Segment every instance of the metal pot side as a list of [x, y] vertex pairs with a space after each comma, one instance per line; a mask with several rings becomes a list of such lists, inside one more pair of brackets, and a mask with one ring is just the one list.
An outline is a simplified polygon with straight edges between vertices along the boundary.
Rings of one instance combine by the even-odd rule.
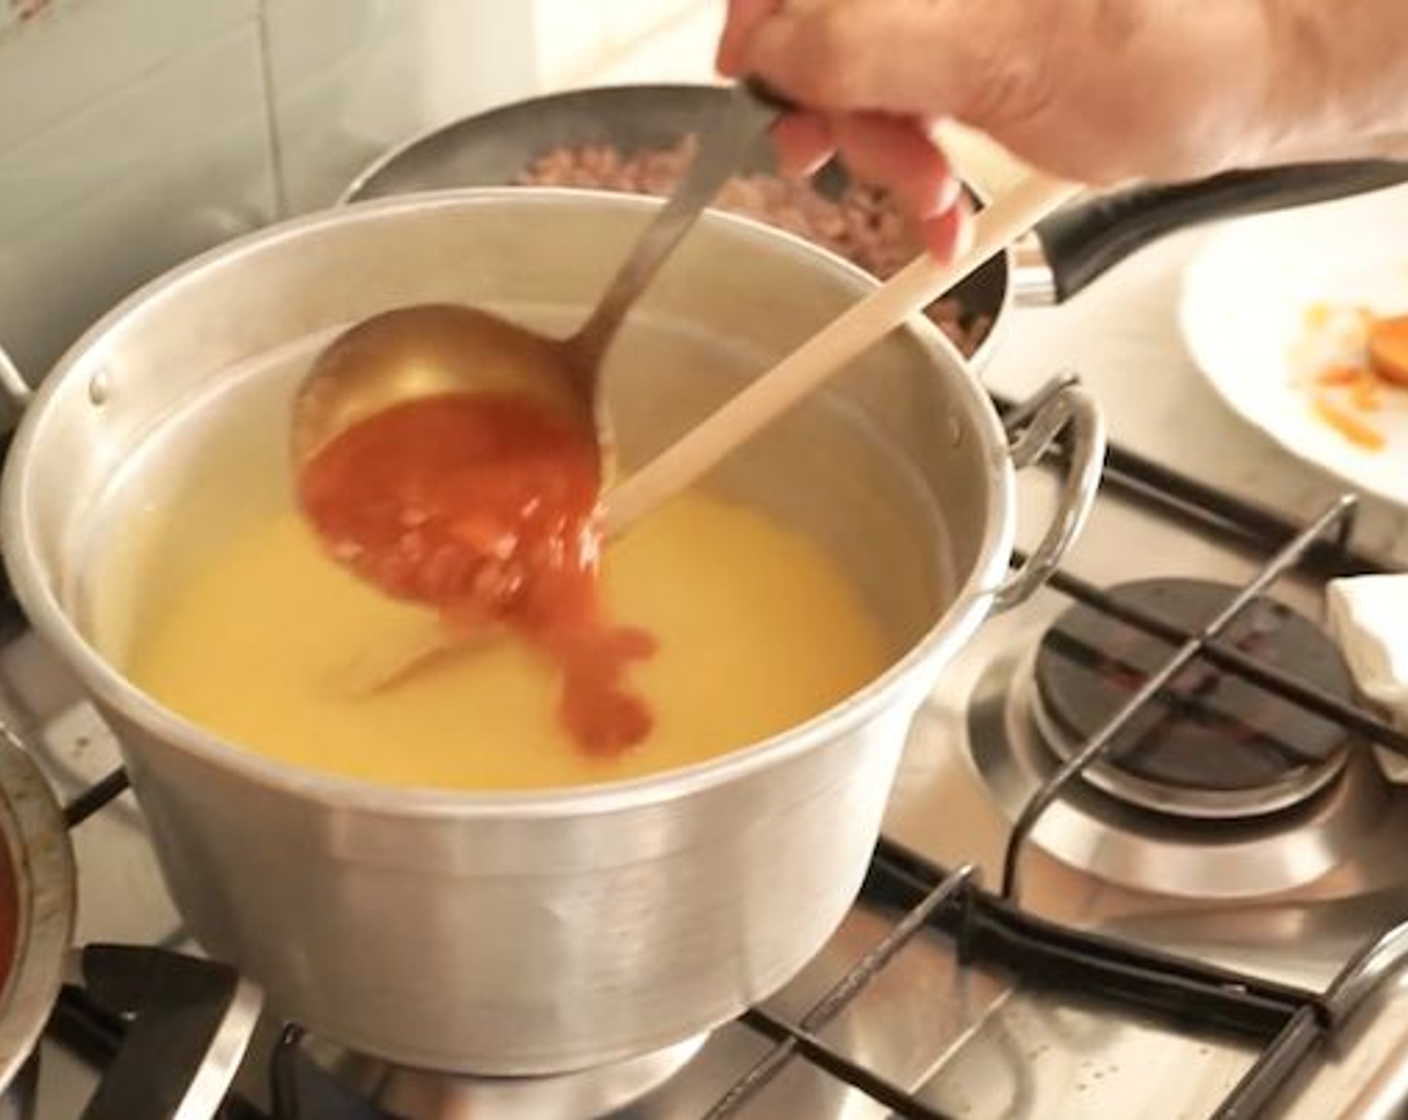
[[[117, 732], [174, 898], [203, 946], [263, 984], [280, 1012], [349, 1046], [409, 1065], [507, 1075], [568, 1071], [661, 1048], [726, 1020], [790, 979], [838, 926], [864, 876], [911, 717], [945, 663], [998, 599], [1013, 545], [1013, 467], [1005, 434], [983, 390], [935, 328], [921, 321], [878, 346], [830, 387], [721, 467], [712, 482], [815, 534], [843, 565], [896, 644], [893, 667], [845, 703], [790, 732], [702, 766], [627, 783], [512, 797], [382, 788], [297, 770], [225, 743], [158, 706], [130, 685], [94, 645], [83, 614], [102, 565], [89, 537], [114, 494], [158, 505], [180, 470], [150, 471], [137, 453], [162, 425], [239, 362], [394, 304], [452, 298], [570, 319], [587, 306], [655, 202], [615, 195], [516, 189], [457, 192], [365, 203], [275, 227], [210, 253], [140, 291], [89, 331], [46, 380], [26, 416], [7, 466], [0, 519], [11, 577], [34, 626], [80, 675]], [[726, 377], [683, 366], [620, 372], [618, 425], [624, 462], [638, 461], [873, 285], [861, 272], [799, 240], [741, 219], [711, 213], [663, 275], [639, 317], [717, 355]], [[1058, 551], [1082, 518], [1068, 505]]]

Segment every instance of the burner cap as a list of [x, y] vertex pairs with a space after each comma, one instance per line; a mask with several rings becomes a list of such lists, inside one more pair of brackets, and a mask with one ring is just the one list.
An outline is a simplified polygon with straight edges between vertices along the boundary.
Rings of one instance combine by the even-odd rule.
[[[1180, 816], [1217, 817], [1251, 816], [1286, 808], [1320, 789], [1343, 768], [1349, 747], [1349, 731], [1200, 659], [1194, 662], [1136, 716], [1085, 775], [1088, 781], [1123, 799]], [[1172, 646], [1089, 606], [1077, 605], [1063, 614], [1040, 641], [1035, 667], [1038, 722], [1053, 749], [1067, 758], [1086, 741], [1172, 656]], [[1352, 699], [1351, 679], [1337, 647], [1315, 625], [1275, 600], [1262, 598], [1247, 606], [1222, 634], [1222, 641], [1262, 663], [1347, 701]], [[1204, 627], [1237, 592], [1237, 588], [1204, 581], [1160, 579], [1127, 584], [1111, 591], [1117, 600], [1193, 632]]]

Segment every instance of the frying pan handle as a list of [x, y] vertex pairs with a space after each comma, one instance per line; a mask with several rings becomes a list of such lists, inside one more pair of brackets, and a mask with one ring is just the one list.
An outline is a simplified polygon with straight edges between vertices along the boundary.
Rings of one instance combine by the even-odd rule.
[[[263, 1001], [262, 992], [226, 965], [144, 946], [92, 944], [79, 951], [85, 990], [97, 1013], [111, 1018], [119, 1043], [117, 1053], [82, 1115], [84, 1120], [178, 1120], [215, 1115], [239, 1066], [256, 1025]], [[60, 995], [60, 1015], [68, 1002], [80, 997], [72, 987]]]
[[1011, 411], [1005, 421], [1009, 437], [1009, 453], [1015, 468], [1022, 469], [1036, 463], [1061, 435], [1069, 430], [1070, 455], [1056, 512], [1040, 543], [994, 593], [994, 610], [1004, 610], [1023, 603], [1049, 578], [1076, 538], [1094, 506], [1106, 452], [1106, 434], [1103, 416], [1074, 374], [1066, 374], [1052, 380], [1027, 401]]
[[1155, 186], [1138, 186], [1104, 194], [1066, 208], [1043, 221], [1035, 231], [1051, 272], [1056, 300], [1065, 301], [1132, 254], [1166, 234], [1210, 221], [1317, 202], [1373, 191], [1408, 181], [1408, 163], [1380, 160], [1302, 164], [1228, 173], [1195, 182]]

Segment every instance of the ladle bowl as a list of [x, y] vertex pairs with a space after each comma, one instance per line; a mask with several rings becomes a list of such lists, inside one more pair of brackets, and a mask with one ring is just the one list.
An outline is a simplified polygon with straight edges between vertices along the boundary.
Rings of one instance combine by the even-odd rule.
[[[757, 83], [739, 83], [706, 128], [697, 155], [672, 194], [632, 244], [582, 324], [571, 335], [559, 339], [469, 304], [412, 304], [375, 314], [345, 330], [316, 357], [293, 401], [293, 463], [297, 469], [345, 429], [397, 403], [440, 393], [518, 394], [558, 408], [593, 435], [600, 451], [603, 481], [613, 477], [615, 464], [613, 427], [600, 389], [602, 363], [627, 315], [757, 139], [785, 104]], [[461, 266], [471, 270], [477, 263], [466, 259]]]

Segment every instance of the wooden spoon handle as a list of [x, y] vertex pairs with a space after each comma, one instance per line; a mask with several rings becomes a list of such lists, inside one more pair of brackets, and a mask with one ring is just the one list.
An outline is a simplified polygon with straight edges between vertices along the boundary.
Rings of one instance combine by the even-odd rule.
[[926, 255], [912, 262], [860, 302], [847, 310], [646, 465], [617, 484], [604, 497], [606, 533], [617, 536], [663, 502], [690, 485], [742, 443], [911, 316], [918, 313], [1082, 189], [1077, 185], [1034, 173], [981, 211], [975, 223], [971, 247], [948, 264], [939, 264]]

